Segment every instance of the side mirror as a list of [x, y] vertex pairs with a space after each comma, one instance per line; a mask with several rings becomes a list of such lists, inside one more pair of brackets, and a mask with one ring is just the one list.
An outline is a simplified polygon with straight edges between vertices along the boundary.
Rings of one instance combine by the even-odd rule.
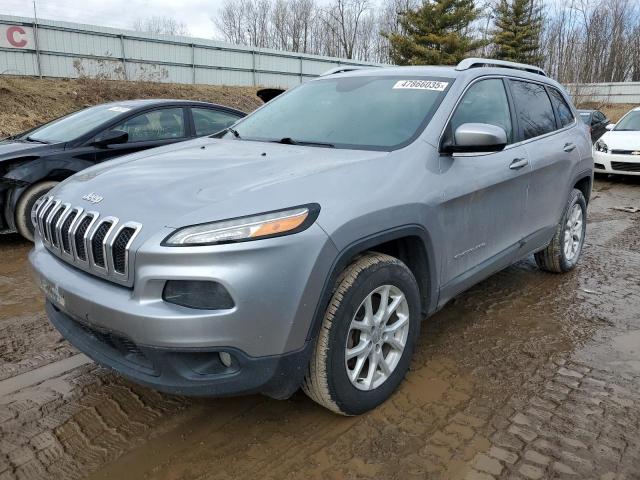
[[616, 123], [611, 123], [605, 126], [606, 130], [613, 130], [613, 129], [616, 125]]
[[507, 136], [505, 130], [501, 127], [489, 124], [479, 123], [466, 123], [459, 126], [454, 133], [455, 143], [443, 146], [444, 153], [462, 153], [485, 152], [493, 152], [502, 150], [507, 144]]
[[117, 130], [110, 130], [102, 135], [101, 137], [94, 142], [94, 145], [99, 148], [104, 148], [110, 145], [120, 144], [127, 143], [128, 139], [128, 133], [123, 131]]

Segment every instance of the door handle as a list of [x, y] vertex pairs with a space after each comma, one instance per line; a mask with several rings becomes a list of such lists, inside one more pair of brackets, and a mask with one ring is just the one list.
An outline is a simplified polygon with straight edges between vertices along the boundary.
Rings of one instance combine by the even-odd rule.
[[565, 152], [569, 152], [573, 151], [576, 147], [576, 145], [572, 143], [566, 143], [563, 148], [563, 149]]
[[529, 164], [528, 159], [524, 158], [515, 158], [508, 167], [513, 170], [517, 170], [526, 166]]

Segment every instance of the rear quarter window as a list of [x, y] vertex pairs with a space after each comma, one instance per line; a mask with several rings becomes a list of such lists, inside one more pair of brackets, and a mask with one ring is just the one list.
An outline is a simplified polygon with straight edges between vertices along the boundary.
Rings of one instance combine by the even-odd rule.
[[510, 80], [515, 106], [516, 112], [524, 140], [536, 137], [556, 130], [555, 117], [551, 102], [543, 86], [535, 83], [517, 80]]
[[558, 120], [562, 128], [574, 122], [574, 117], [572, 112], [566, 101], [562, 95], [557, 89], [553, 88], [549, 88], [551, 100], [556, 110], [558, 116]]

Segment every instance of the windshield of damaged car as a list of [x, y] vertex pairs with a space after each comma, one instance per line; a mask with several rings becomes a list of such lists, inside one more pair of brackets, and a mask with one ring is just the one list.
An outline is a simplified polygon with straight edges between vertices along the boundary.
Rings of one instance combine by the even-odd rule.
[[78, 138], [104, 123], [130, 110], [129, 108], [112, 104], [108, 104], [87, 108], [60, 118], [38, 128], [33, 130], [23, 137], [26, 140], [48, 143], [69, 142]]
[[623, 117], [616, 125], [613, 130], [618, 131], [640, 131], [640, 111], [632, 111]]
[[420, 133], [429, 121], [453, 80], [448, 78], [403, 77], [393, 76], [353, 76], [310, 81], [276, 98], [234, 126], [235, 133], [229, 132], [224, 138], [237, 138], [241, 140], [251, 140], [360, 149], [391, 150], [407, 144]]

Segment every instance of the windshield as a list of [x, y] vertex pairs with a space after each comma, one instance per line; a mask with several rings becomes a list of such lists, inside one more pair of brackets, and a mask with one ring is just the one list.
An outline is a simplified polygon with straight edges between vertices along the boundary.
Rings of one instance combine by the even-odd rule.
[[452, 79], [385, 76], [356, 76], [319, 80], [308, 82], [273, 100], [235, 126], [235, 131], [225, 136], [246, 140], [272, 141], [293, 144], [312, 144], [342, 148], [389, 150], [402, 146], [414, 138], [430, 120], [450, 84]]
[[583, 123], [588, 124], [590, 123], [590, 119], [591, 115], [590, 113], [580, 113], [580, 116], [583, 122]]
[[126, 107], [111, 105], [103, 105], [87, 108], [60, 118], [34, 130], [23, 138], [29, 140], [49, 143], [68, 142], [77, 139], [102, 124], [122, 114], [130, 109]]
[[631, 111], [620, 120], [616, 125], [613, 130], [618, 131], [640, 131], [640, 111]]

